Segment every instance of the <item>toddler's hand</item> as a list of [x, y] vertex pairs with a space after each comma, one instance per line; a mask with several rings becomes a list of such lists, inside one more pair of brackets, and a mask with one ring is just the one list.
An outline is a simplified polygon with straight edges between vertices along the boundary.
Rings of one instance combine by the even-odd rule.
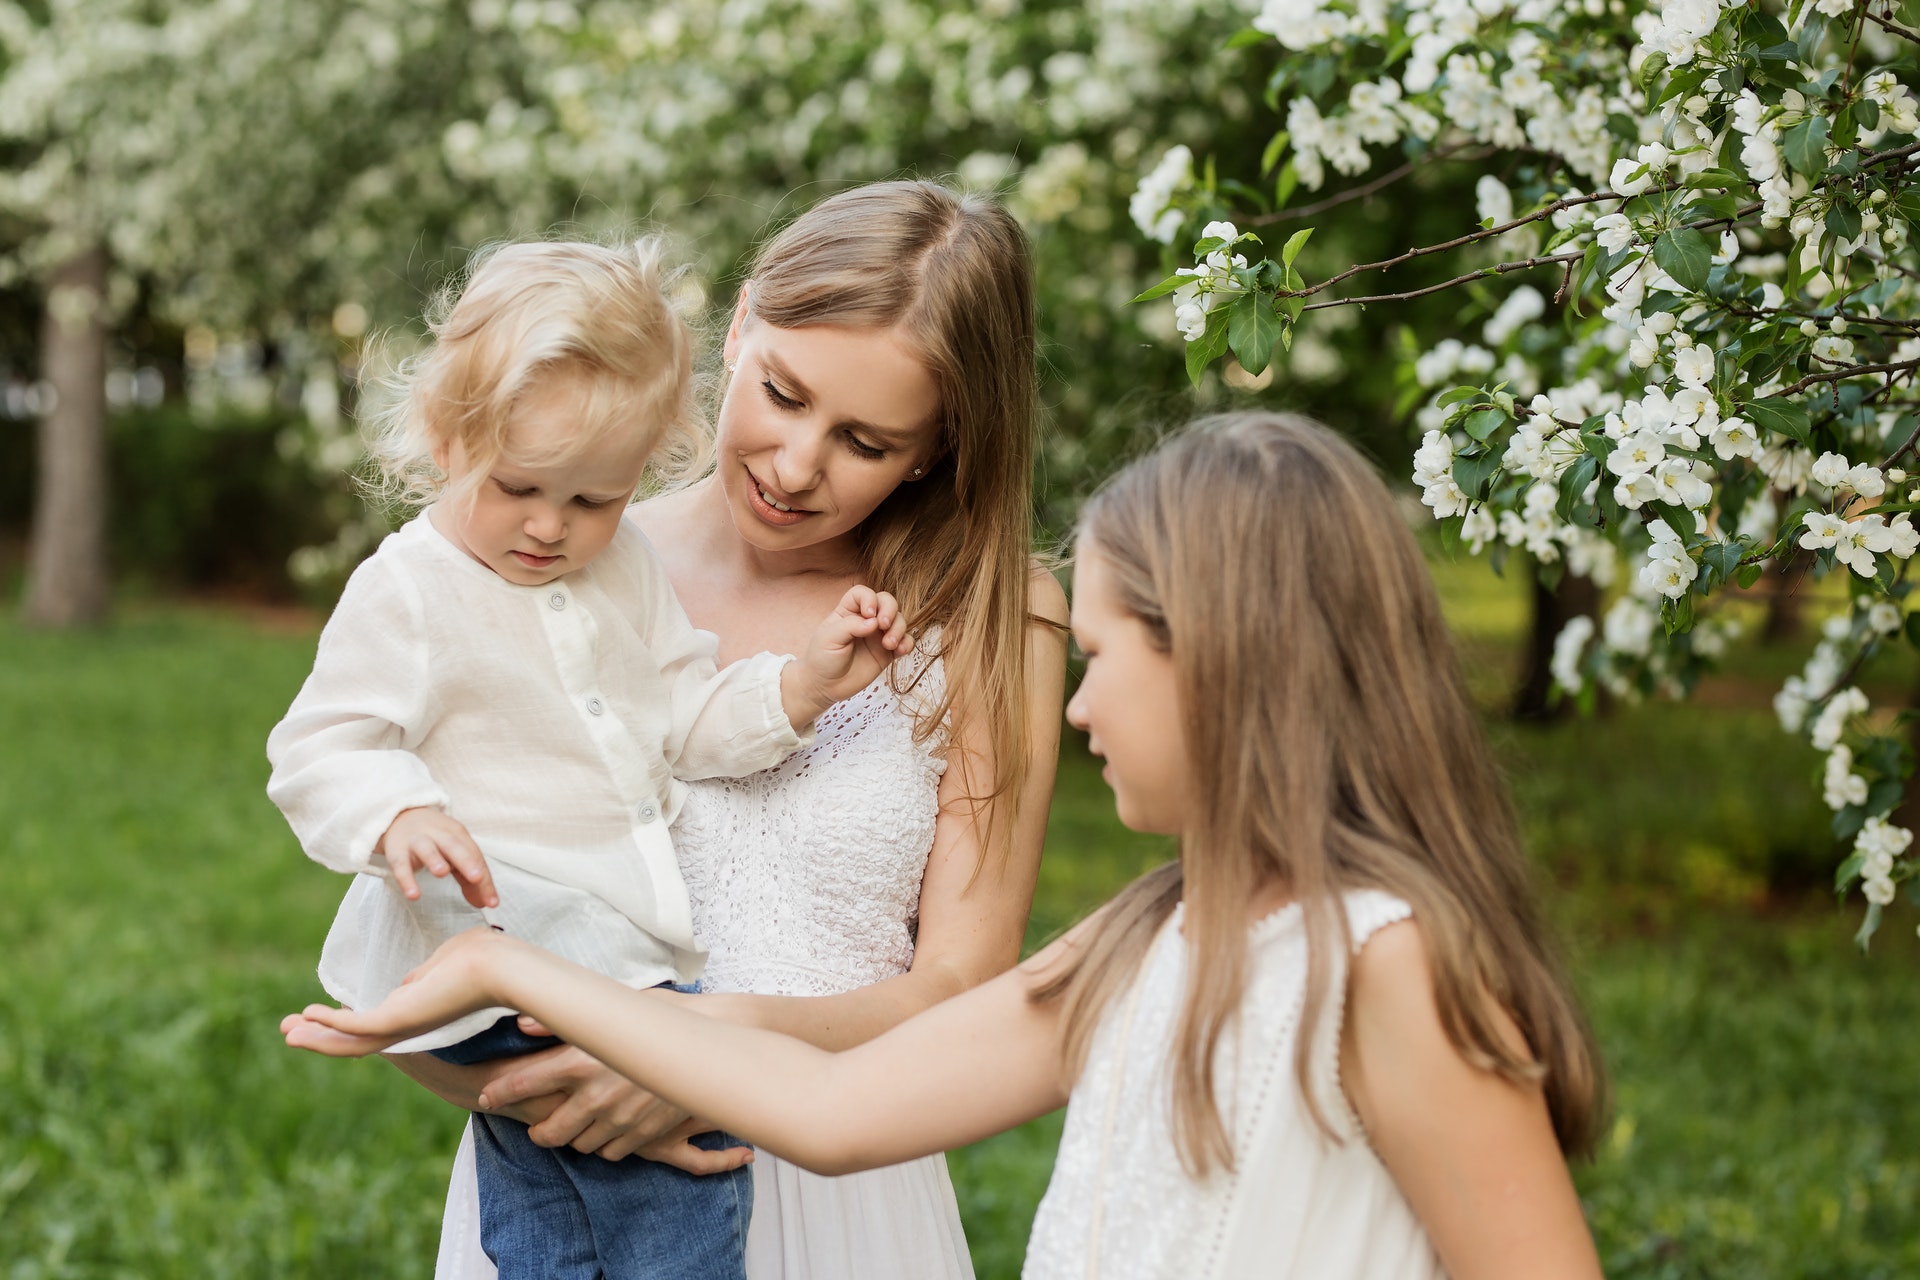
[[830, 705], [854, 694], [867, 685], [913, 644], [897, 602], [890, 594], [855, 585], [845, 593], [835, 610], [817, 627], [804, 652], [782, 674], [782, 692], [790, 720], [797, 729], [809, 723]]
[[437, 877], [455, 874], [465, 901], [477, 909], [495, 907], [500, 902], [486, 862], [466, 827], [437, 808], [419, 807], [403, 811], [391, 824], [375, 849], [385, 857], [396, 881], [408, 899], [418, 899], [420, 895], [415, 869], [421, 867]]

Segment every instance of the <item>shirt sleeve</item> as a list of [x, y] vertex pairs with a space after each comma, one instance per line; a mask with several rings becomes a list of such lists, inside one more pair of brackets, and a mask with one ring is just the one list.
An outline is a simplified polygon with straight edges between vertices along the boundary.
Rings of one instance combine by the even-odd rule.
[[665, 570], [642, 535], [629, 524], [628, 531], [643, 562], [635, 566], [645, 600], [636, 621], [670, 689], [671, 721], [663, 751], [673, 775], [681, 780], [741, 776], [773, 767], [813, 740], [812, 726], [804, 736], [796, 732], [784, 709], [779, 675], [792, 656], [763, 653], [717, 668], [718, 637], [693, 626], [672, 590]]
[[419, 757], [405, 747], [423, 734], [429, 713], [426, 640], [421, 605], [402, 573], [376, 556], [355, 571], [320, 639], [313, 670], [283, 720], [271, 731], [266, 748], [272, 768], [267, 793], [284, 814], [309, 857], [337, 872], [386, 874], [385, 861], [374, 856], [374, 847], [398, 813], [411, 807], [446, 806], [448, 798]]

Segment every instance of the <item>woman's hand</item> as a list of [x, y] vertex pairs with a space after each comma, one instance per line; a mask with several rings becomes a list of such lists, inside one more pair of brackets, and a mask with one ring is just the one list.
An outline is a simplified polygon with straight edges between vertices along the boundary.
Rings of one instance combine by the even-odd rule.
[[512, 1115], [518, 1108], [557, 1096], [562, 1101], [528, 1131], [534, 1143], [546, 1148], [566, 1146], [613, 1161], [635, 1154], [699, 1175], [730, 1171], [751, 1162], [753, 1149], [743, 1146], [711, 1151], [691, 1145], [690, 1139], [715, 1127], [663, 1101], [580, 1050], [568, 1046], [509, 1063], [481, 1088], [480, 1110]]
[[336, 1057], [362, 1057], [443, 1025], [463, 1015], [500, 1003], [491, 986], [492, 963], [506, 955], [506, 949], [525, 946], [493, 930], [475, 927], [449, 940], [374, 1009], [359, 1011], [317, 1004], [282, 1020], [281, 1029], [288, 1045]]

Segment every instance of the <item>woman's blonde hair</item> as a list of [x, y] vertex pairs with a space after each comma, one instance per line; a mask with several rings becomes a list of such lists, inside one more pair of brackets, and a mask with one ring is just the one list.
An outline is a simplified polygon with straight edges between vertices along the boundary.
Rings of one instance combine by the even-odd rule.
[[431, 344], [379, 381], [365, 415], [379, 492], [406, 506], [432, 501], [447, 491], [447, 476], [434, 460], [435, 453], [457, 445], [471, 464], [463, 491], [482, 480], [506, 448], [512, 405], [539, 380], [556, 374], [579, 378], [588, 395], [578, 428], [556, 447], [537, 452], [541, 461], [573, 456], [616, 432], [651, 435], [650, 454], [696, 449], [702, 433], [693, 402], [692, 335], [666, 294], [672, 278], [661, 239], [649, 237], [614, 245], [557, 241], [502, 243], [476, 254], [465, 277], [440, 291], [427, 313]]
[[988, 196], [961, 194], [928, 180], [868, 184], [833, 196], [798, 217], [758, 252], [746, 287], [750, 317], [785, 329], [815, 325], [896, 330], [924, 362], [937, 388], [939, 442], [923, 478], [899, 485], [859, 527], [856, 536], [867, 580], [897, 596], [917, 633], [938, 626], [948, 692], [919, 717], [922, 738], [946, 728], [953, 743], [980, 729], [993, 754], [992, 777], [972, 776], [975, 817], [985, 812], [988, 840], [1007, 829], [1013, 805], [998, 802], [1018, 795], [1027, 771], [1026, 639], [1032, 554], [1032, 479], [1036, 425], [1035, 319], [1031, 249], [1018, 223]]
[[[1310, 962], [1294, 1071], [1316, 1122], [1334, 1132], [1306, 1071], [1317, 1025], [1345, 993], [1334, 989], [1351, 942], [1341, 894], [1369, 887], [1407, 900], [1425, 938], [1446, 1036], [1472, 1065], [1543, 1089], [1561, 1147], [1572, 1155], [1590, 1150], [1604, 1111], [1604, 1082], [1595, 1044], [1547, 943], [1511, 809], [1468, 698], [1426, 566], [1383, 481], [1352, 447], [1309, 419], [1248, 412], [1198, 422], [1116, 476], [1082, 511], [1078, 550], [1110, 569], [1122, 605], [1172, 657], [1188, 748], [1190, 812], [1178, 862], [1149, 873], [1123, 891], [1068, 960], [1033, 989], [1034, 1000], [1063, 998], [1067, 1063], [1077, 1076], [1104, 1008], [1133, 978], [1152, 939], [1179, 901], [1191, 964], [1172, 1056], [1174, 1130], [1182, 1163], [1197, 1176], [1234, 1162], [1214, 1086], [1214, 1053], [1248, 986], [1248, 904], [1263, 886], [1284, 885], [1303, 912]], [[1517, 1024], [1526, 1046], [1518, 1052], [1501, 1038], [1500, 1014]]]

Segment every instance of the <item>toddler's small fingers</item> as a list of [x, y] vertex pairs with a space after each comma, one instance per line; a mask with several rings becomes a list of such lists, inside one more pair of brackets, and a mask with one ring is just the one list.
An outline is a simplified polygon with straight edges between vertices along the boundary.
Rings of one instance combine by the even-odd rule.
[[414, 873], [410, 854], [404, 854], [400, 857], [389, 861], [389, 865], [395, 881], [409, 900], [418, 899], [419, 890]]

